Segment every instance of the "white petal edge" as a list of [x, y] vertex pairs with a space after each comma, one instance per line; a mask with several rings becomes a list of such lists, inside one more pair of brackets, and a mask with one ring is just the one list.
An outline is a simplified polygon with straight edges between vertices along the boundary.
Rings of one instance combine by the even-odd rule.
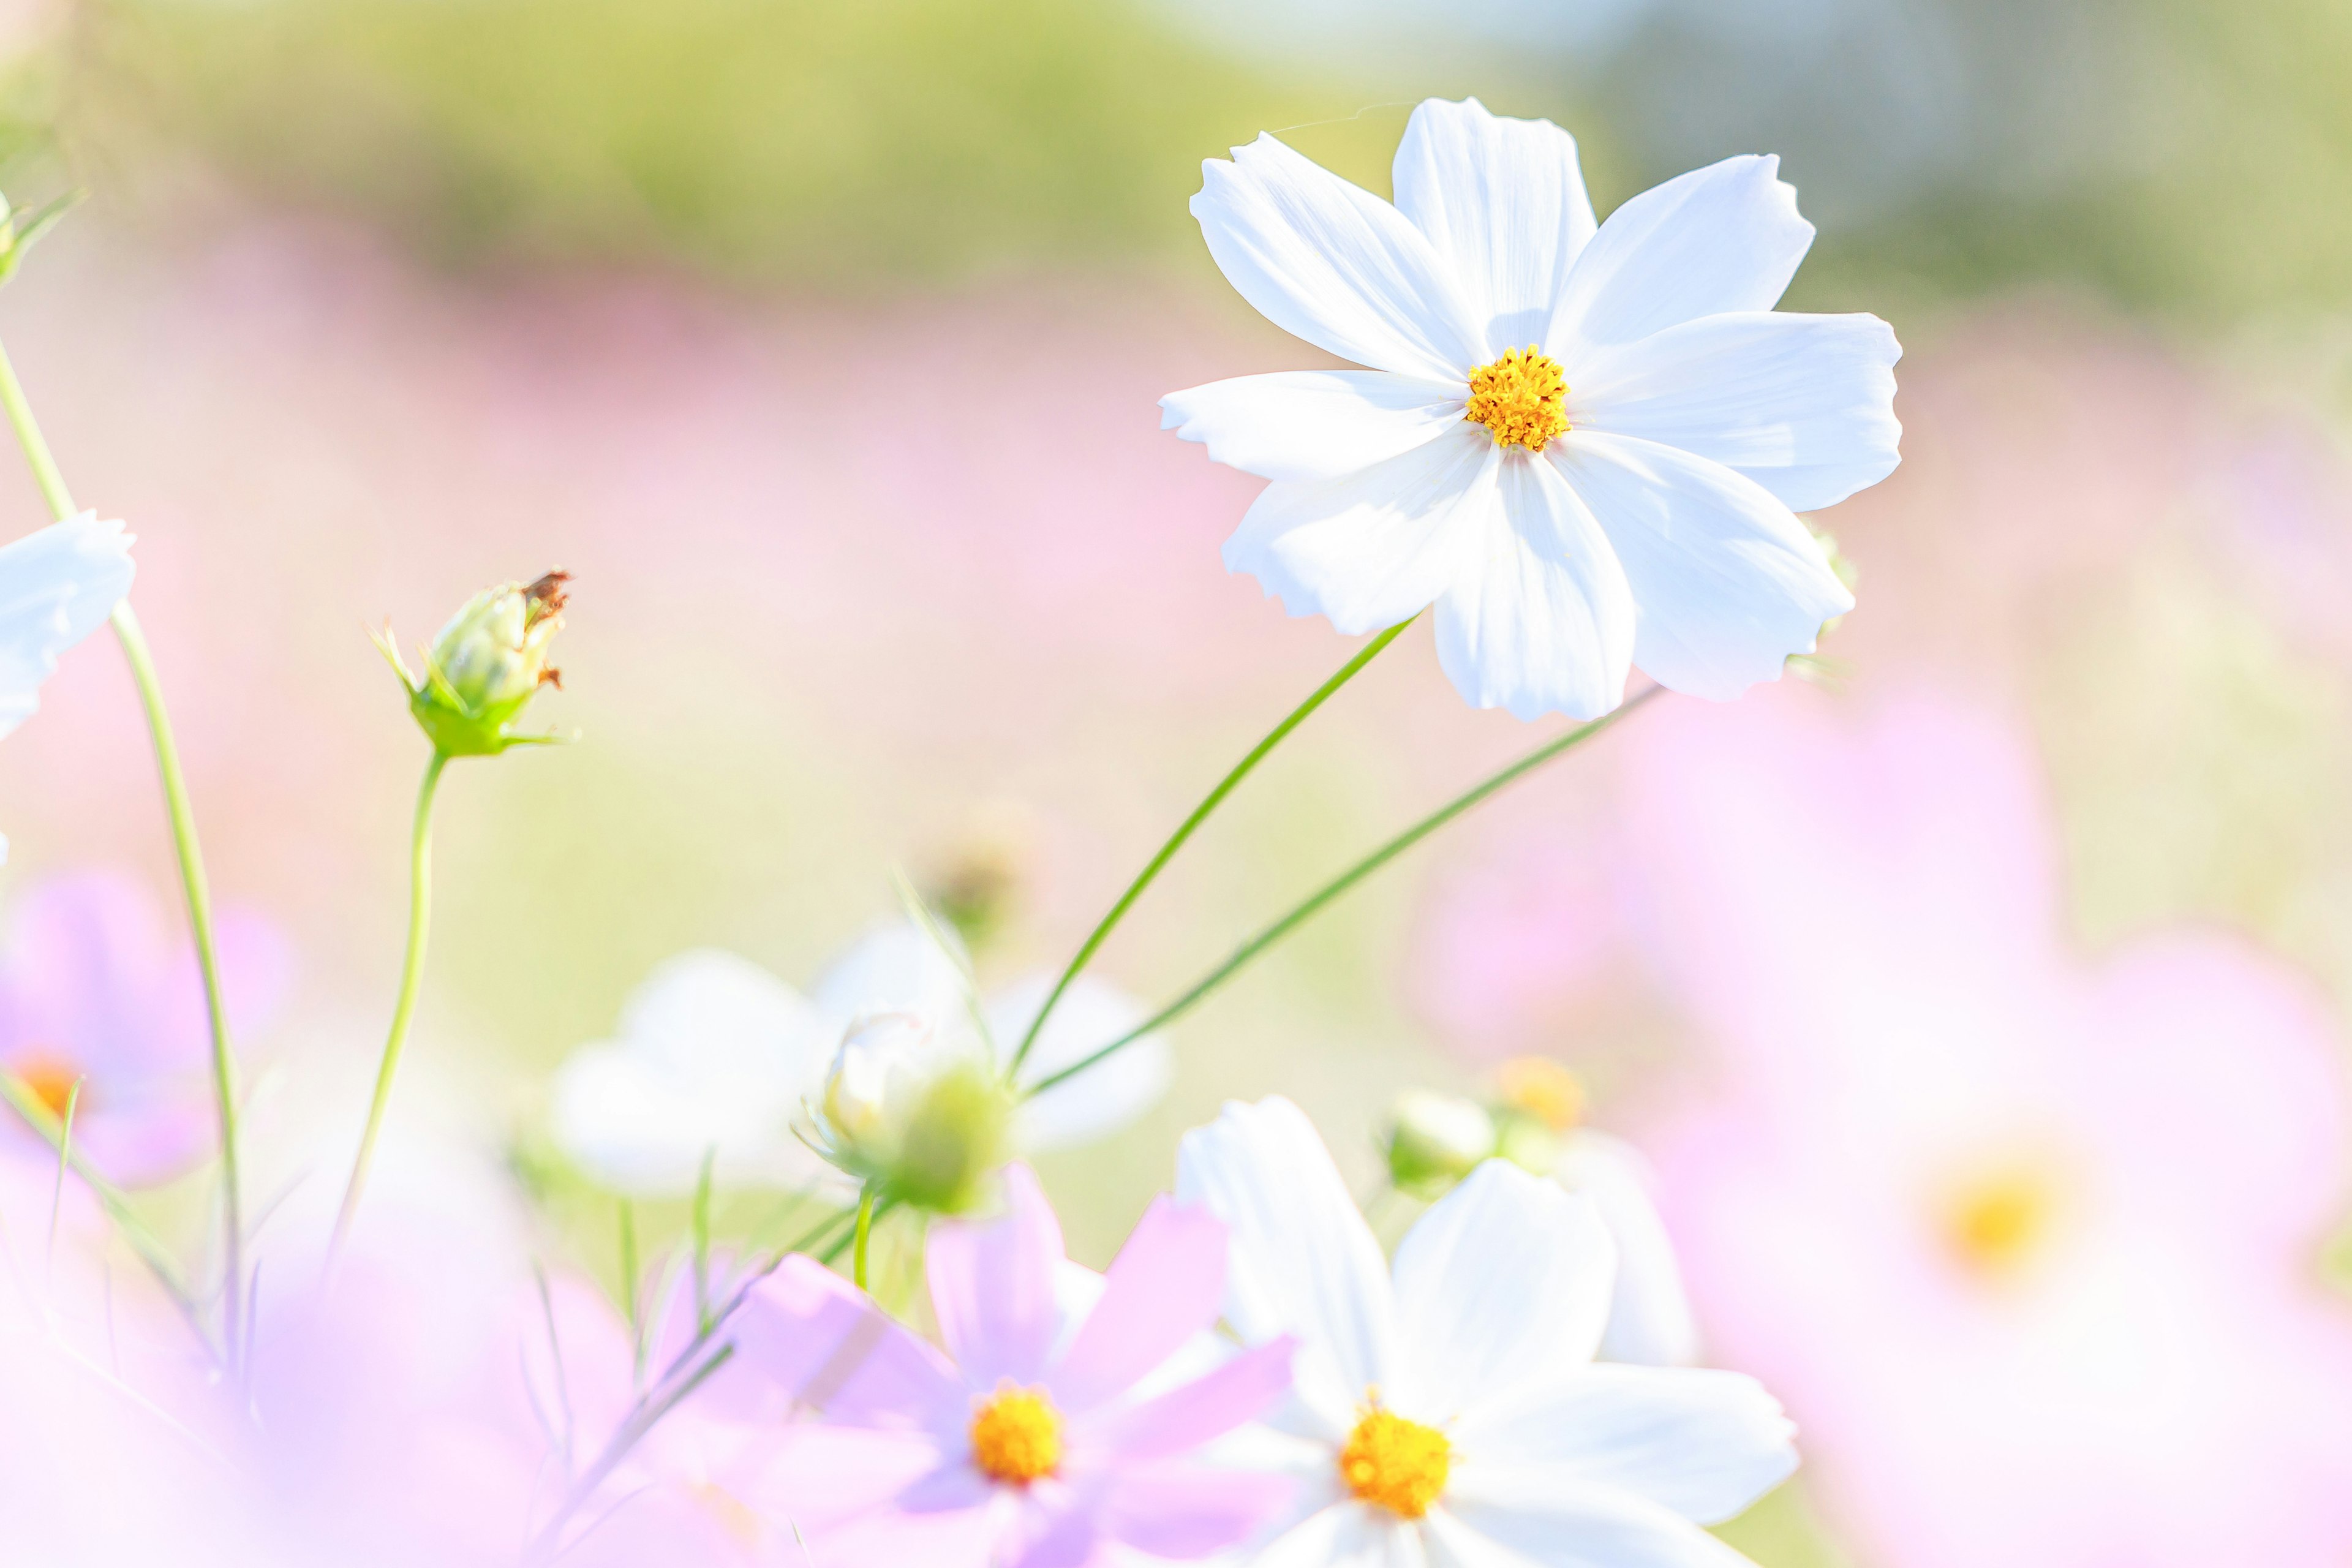
[[1467, 548], [1453, 583], [1438, 602], [1434, 633], [1441, 667], [1465, 700], [1479, 709], [1504, 708], [1524, 721], [1555, 711], [1589, 721], [1620, 705], [1633, 658], [1636, 622], [1634, 598], [1613, 548], [1587, 507], [1550, 464], [1514, 450], [1503, 456], [1498, 473], [1499, 507], [1486, 510], [1481, 520], [1483, 538]]
[[1658, 1366], [1687, 1365], [1697, 1360], [1699, 1334], [1670, 1237], [1652, 1196], [1652, 1179], [1648, 1164], [1633, 1146], [1605, 1133], [1581, 1129], [1566, 1139], [1552, 1173], [1565, 1187], [1592, 1199], [1616, 1246], [1618, 1267], [1608, 1326], [1598, 1354], [1604, 1361]]
[[1397, 205], [1447, 261], [1483, 332], [1488, 360], [1507, 349], [1542, 342], [1572, 263], [1596, 231], [1596, 223], [1572, 135], [1549, 121], [1496, 117], [1474, 97], [1461, 102], [1428, 100], [1415, 109], [1395, 155], [1392, 176]]
[[1755, 683], [1778, 679], [1789, 656], [1812, 650], [1822, 623], [1853, 608], [1853, 596], [1832, 573], [1821, 548], [1789, 509], [1751, 479], [1678, 448], [1621, 436], [1574, 431], [1548, 447], [1545, 458], [1555, 463], [1607, 533], [1631, 585], [1637, 609], [1634, 664], [1673, 690], [1720, 700], [1736, 698]]
[[[1130, 1124], [1163, 1097], [1173, 1077], [1172, 1049], [1166, 1035], [1156, 1032], [1137, 1038], [1087, 1071], [1025, 1101], [1018, 1116], [1017, 1141], [1027, 1150], [1054, 1150], [1095, 1142]], [[1082, 975], [1066, 992], [1023, 1065], [1022, 1082], [1033, 1082], [1079, 1061], [1141, 1023], [1147, 1015], [1142, 1005], [1113, 985]], [[1042, 973], [1025, 977], [990, 1000], [987, 1009], [990, 1034], [1001, 1057], [1008, 1061], [1051, 990], [1053, 976]]]
[[[1755, 1568], [1747, 1558], [1696, 1525], [1631, 1495], [1599, 1488], [1531, 1495], [1516, 1506], [1449, 1502], [1425, 1520], [1433, 1542], [1454, 1561], [1482, 1568], [1485, 1562], [1508, 1563], [1519, 1568]], [[1509, 1555], [1483, 1559], [1475, 1554], [1481, 1545]]]
[[1231, 1228], [1225, 1319], [1245, 1342], [1255, 1344], [1289, 1332], [1301, 1342], [1296, 1363], [1297, 1394], [1323, 1433], [1343, 1437], [1369, 1390], [1388, 1384], [1396, 1369], [1397, 1331], [1391, 1283], [1380, 1247], [1313, 1125], [1292, 1101], [1273, 1096], [1255, 1104], [1229, 1101], [1215, 1123], [1186, 1132], [1180, 1146], [1177, 1195], [1183, 1202], [1204, 1204]]
[[1450, 1496], [1505, 1506], [1582, 1489], [1623, 1491], [1702, 1525], [1736, 1517], [1795, 1471], [1794, 1427], [1773, 1398], [1754, 1379], [1730, 1372], [1602, 1364], [1524, 1390], [1514, 1401], [1474, 1412], [1456, 1429], [1457, 1466]]
[[1398, 1248], [1394, 1267], [1401, 1367], [1386, 1392], [1400, 1413], [1430, 1425], [1446, 1425], [1533, 1383], [1557, 1379], [1586, 1368], [1600, 1342], [1608, 1314], [1614, 1275], [1614, 1247], [1592, 1203], [1503, 1160], [1487, 1160], [1417, 1221]]
[[1664, 330], [1637, 342], [1599, 350], [1582, 365], [1572, 389], [1570, 420], [1578, 428], [1643, 438], [1683, 449], [1741, 472], [1798, 512], [1826, 508], [1886, 478], [1899, 463], [1900, 425], [1894, 413], [1895, 367], [1903, 352], [1890, 326], [1874, 316], [1749, 311], [1706, 317]]
[[1173, 393], [1160, 400], [1164, 429], [1173, 429], [1181, 439], [1205, 444], [1211, 459], [1272, 480], [1309, 481], [1343, 478], [1404, 453], [1464, 423], [1467, 383], [1447, 383], [1376, 371], [1306, 371], [1238, 377]]
[[1777, 156], [1744, 154], [1686, 174], [1630, 199], [1610, 215], [1573, 264], [1542, 342], [1565, 368], [1572, 389], [1591, 349], [1633, 342], [1687, 321], [1724, 312], [1769, 310], [1783, 293], [1811, 245], [1815, 229], [1798, 214], [1795, 189], [1779, 179]]
[[130, 590], [136, 572], [129, 549], [134, 542], [119, 521], [101, 521], [86, 512], [43, 528], [0, 548], [0, 735], [5, 735], [37, 711], [38, 688], [54, 671], [61, 656], [100, 626]]
[[1345, 636], [1384, 629], [1417, 615], [1454, 584], [1466, 555], [1483, 534], [1487, 514], [1498, 507], [1499, 451], [1484, 427], [1465, 424], [1398, 457], [1343, 479], [1316, 482], [1275, 481], [1261, 494], [1223, 549], [1228, 570], [1251, 575], [1294, 616], [1321, 614]]
[[1233, 159], [1203, 162], [1203, 186], [1190, 204], [1216, 263], [1244, 298], [1284, 330], [1341, 358], [1376, 369], [1440, 381], [1464, 380], [1480, 363], [1481, 336], [1443, 262], [1419, 231], [1390, 204], [1327, 171], [1266, 133], [1233, 152]]

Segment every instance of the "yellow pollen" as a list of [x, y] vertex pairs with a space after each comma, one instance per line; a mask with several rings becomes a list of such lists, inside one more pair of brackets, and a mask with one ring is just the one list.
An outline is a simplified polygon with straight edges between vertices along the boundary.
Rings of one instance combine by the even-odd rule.
[[1561, 366], [1531, 344], [1526, 350], [1509, 350], [1498, 360], [1472, 373], [1466, 419], [1487, 426], [1497, 446], [1517, 445], [1537, 452], [1570, 428], [1565, 410], [1567, 389]]
[[969, 1431], [976, 1466], [993, 1480], [1023, 1487], [1056, 1472], [1062, 1455], [1061, 1416], [1043, 1390], [1006, 1384], [978, 1410]]
[[1943, 1214], [1945, 1238], [1956, 1257], [1974, 1272], [1990, 1277], [2011, 1276], [2028, 1260], [2050, 1233], [2056, 1199], [2048, 1183], [2032, 1173], [2012, 1171], [1989, 1176], [1961, 1189], [1948, 1203]]
[[1382, 1506], [1404, 1519], [1421, 1519], [1444, 1489], [1450, 1468], [1451, 1441], [1441, 1432], [1383, 1409], [1375, 1401], [1356, 1425], [1340, 1454], [1339, 1463], [1343, 1479], [1356, 1498]]
[[74, 1098], [74, 1091], [82, 1076], [70, 1061], [52, 1052], [37, 1048], [16, 1072], [20, 1081], [55, 1116], [62, 1120]]
[[1546, 1058], [1528, 1057], [1507, 1060], [1496, 1070], [1496, 1086], [1505, 1103], [1561, 1132], [1576, 1126], [1585, 1110], [1586, 1095], [1580, 1080], [1566, 1068]]

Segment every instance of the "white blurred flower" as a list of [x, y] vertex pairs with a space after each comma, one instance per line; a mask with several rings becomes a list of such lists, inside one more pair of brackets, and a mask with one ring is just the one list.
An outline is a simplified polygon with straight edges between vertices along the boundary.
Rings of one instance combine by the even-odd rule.
[[[936, 1074], [968, 1063], [998, 1075], [1048, 989], [1045, 976], [1026, 977], [984, 1003], [976, 1003], [960, 954], [914, 921], [877, 925], [829, 967], [808, 999], [751, 962], [716, 951], [688, 953], [661, 965], [629, 1001], [616, 1038], [580, 1048], [556, 1074], [551, 1122], [556, 1143], [594, 1178], [623, 1192], [676, 1194], [692, 1190], [707, 1153], [720, 1186], [841, 1184], [840, 1173], [803, 1142], [794, 1128], [814, 1117], [835, 1142], [898, 1137], [885, 1122], [912, 1114]], [[1129, 1123], [1164, 1092], [1172, 1068], [1164, 1037], [1144, 1037], [1100, 1066], [1023, 1103], [1013, 1117], [1013, 1144], [1030, 1151], [1062, 1148], [1104, 1136]], [[1111, 986], [1083, 978], [1069, 989], [1023, 1067], [1022, 1080], [1034, 1081], [1121, 1035], [1143, 1017], [1142, 1009]]]
[[87, 511], [0, 547], [0, 736], [8, 733], [37, 711], [38, 688], [53, 673], [61, 656], [103, 624], [129, 591], [136, 570], [129, 550], [134, 542], [119, 521], [100, 521]]
[[1813, 235], [1770, 156], [1734, 157], [1639, 195], [1596, 225], [1571, 137], [1552, 123], [1495, 118], [1478, 103], [1431, 100], [1416, 109], [1395, 159], [1393, 206], [1322, 169], [1268, 135], [1204, 166], [1205, 186], [1192, 203], [1215, 261], [1244, 297], [1286, 331], [1368, 370], [1289, 372], [1214, 383], [1164, 398], [1165, 423], [1223, 462], [1272, 480], [1224, 548], [1228, 568], [1250, 573], [1294, 615], [1320, 614], [1349, 635], [1392, 626], [1433, 605], [1440, 661], [1466, 700], [1529, 719], [1552, 710], [1587, 719], [1615, 708], [1634, 664], [1670, 689], [1723, 700], [1771, 678], [1853, 600], [1793, 512], [1826, 507], [1884, 478], [1897, 463], [1891, 331], [1876, 318], [1774, 312]]
[[1720, 1372], [1597, 1363], [1593, 1359], [1612, 1307], [1612, 1246], [1593, 1204], [1501, 1160], [1489, 1161], [1425, 1214], [1400, 1245], [1391, 1273], [1315, 1131], [1294, 1104], [1278, 1099], [1229, 1106], [1216, 1123], [1186, 1135], [1180, 1159], [1179, 1196], [1204, 1203], [1232, 1228], [1225, 1318], [1246, 1343], [1296, 1336], [1295, 1394], [1250, 1457], [1298, 1479], [1296, 1510], [1257, 1560], [1294, 1568], [1364, 1563], [1579, 1568], [1636, 1563], [1675, 1568], [1724, 1568], [1745, 1562], [1700, 1528], [1737, 1514], [1794, 1469], [1791, 1429], [1777, 1404], [1750, 1378]]
[[1616, 1249], [1617, 1268], [1607, 1326], [1598, 1353], [1602, 1360], [1653, 1366], [1692, 1365], [1699, 1357], [1699, 1333], [1672, 1243], [1653, 1195], [1654, 1181], [1646, 1160], [1630, 1143], [1592, 1129], [1580, 1129], [1564, 1136], [1552, 1173], [1564, 1188], [1591, 1199]]

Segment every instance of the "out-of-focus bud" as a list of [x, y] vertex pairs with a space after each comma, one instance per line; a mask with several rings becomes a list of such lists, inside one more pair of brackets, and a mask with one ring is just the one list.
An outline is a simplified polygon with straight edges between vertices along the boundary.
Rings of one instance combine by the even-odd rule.
[[548, 662], [551, 641], [562, 626], [569, 574], [558, 570], [527, 584], [510, 583], [478, 593], [446, 626], [425, 654], [425, 671], [421, 679], [407, 671], [387, 630], [377, 640], [409, 691], [412, 713], [438, 750], [446, 756], [495, 755], [516, 744], [549, 743], [559, 736], [513, 734], [508, 728], [542, 685], [561, 686], [561, 673]]
[[1391, 1178], [1397, 1189], [1417, 1197], [1434, 1198], [1496, 1152], [1496, 1125], [1487, 1110], [1470, 1100], [1417, 1089], [1402, 1092], [1391, 1105], [1385, 1145]]
[[816, 1113], [819, 1150], [827, 1159], [887, 1198], [929, 1212], [955, 1213], [970, 1208], [982, 1197], [986, 1178], [1008, 1160], [1014, 1099], [999, 1075], [980, 1056], [940, 1040], [924, 1019], [895, 1012], [867, 1018], [854, 1026], [839, 1048]]
[[0, 283], [11, 279], [31, 247], [45, 236], [82, 195], [77, 191], [55, 199], [29, 214], [11, 206], [4, 196], [0, 196]]
[[1568, 1068], [1548, 1058], [1530, 1057], [1507, 1060], [1496, 1070], [1497, 1154], [1538, 1173], [1549, 1173], [1559, 1162], [1563, 1136], [1574, 1130], [1582, 1118], [1587, 1098], [1582, 1083]]
[[1034, 816], [1018, 803], [994, 800], [971, 812], [960, 827], [955, 841], [930, 879], [928, 901], [951, 925], [969, 951], [981, 952], [1013, 925], [1021, 912], [1028, 870], [1034, 858], [1037, 829]]

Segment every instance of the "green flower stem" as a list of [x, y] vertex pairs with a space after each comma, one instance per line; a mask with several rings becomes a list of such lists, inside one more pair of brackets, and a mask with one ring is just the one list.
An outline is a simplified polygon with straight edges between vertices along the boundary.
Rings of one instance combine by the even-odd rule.
[[[205, 997], [219, 1135], [223, 1205], [223, 1336], [226, 1358], [233, 1361], [244, 1337], [239, 1331], [243, 1285], [241, 1194], [234, 1056], [218, 964], [208, 885], [185, 780], [159, 679], [139, 620], [127, 599], [115, 606], [110, 622], [131, 668], [147, 720], [166, 806]], [[0, 349], [0, 400], [52, 515], [60, 521], [79, 511], [4, 347]]]
[[854, 1237], [853, 1265], [853, 1281], [860, 1290], [867, 1289], [869, 1245], [876, 1202], [874, 1188], [869, 1184], [861, 1193], [857, 1208]]
[[1281, 940], [1331, 902], [1432, 833], [1528, 773], [1573, 748], [1653, 699], [1663, 688], [1653, 686], [1610, 713], [1557, 737], [1457, 796], [1364, 857], [1236, 949], [1228, 958], [1145, 1021], [1082, 1059], [1041, 1079], [1024, 1092], [1032, 1097], [1090, 1068], [1139, 1038], [1173, 1021], [1218, 988], [1254, 958]]
[[411, 904], [404, 965], [396, 1004], [377, 1075], [367, 1121], [336, 1224], [329, 1257], [338, 1256], [348, 1236], [362, 1192], [421, 985], [428, 931], [431, 889], [430, 823], [439, 780], [450, 758], [436, 749], [423, 775], [415, 805], [411, 844]]
[[1134, 904], [1192, 836], [1233, 791], [1284, 739], [1409, 627], [1412, 617], [1379, 634], [1270, 731], [1212, 790], [1157, 852], [1091, 932], [1055, 984], [1013, 1054], [1008, 1073], [1017, 1074], [1062, 996]]

